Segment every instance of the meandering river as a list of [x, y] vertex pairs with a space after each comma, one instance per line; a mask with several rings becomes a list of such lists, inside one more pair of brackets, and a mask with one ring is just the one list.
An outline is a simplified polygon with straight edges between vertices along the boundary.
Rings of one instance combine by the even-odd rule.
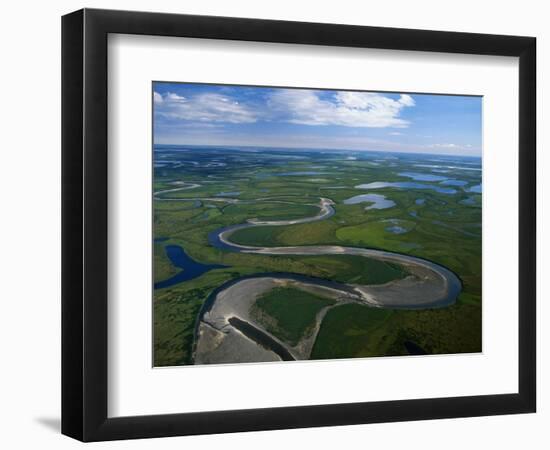
[[[250, 316], [250, 309], [257, 298], [275, 287], [290, 284], [305, 290], [319, 290], [337, 300], [337, 304], [353, 302], [360, 303], [373, 307], [397, 309], [421, 309], [447, 306], [454, 303], [461, 290], [461, 281], [452, 271], [431, 261], [416, 257], [382, 250], [329, 245], [268, 247], [259, 247], [239, 244], [231, 241], [231, 236], [235, 231], [260, 226], [283, 226], [325, 220], [334, 214], [333, 201], [322, 197], [319, 204], [319, 213], [313, 217], [291, 220], [267, 221], [250, 220], [246, 223], [218, 229], [209, 235], [209, 243], [222, 250], [254, 254], [275, 255], [334, 255], [349, 254], [402, 265], [410, 275], [405, 278], [380, 285], [337, 284], [309, 277], [304, 278], [290, 274], [265, 274], [233, 280], [218, 288], [209, 298], [200, 314], [196, 329], [194, 358], [196, 363], [219, 363], [273, 361], [284, 359], [308, 359], [324, 314], [317, 318], [315, 329], [310, 337], [293, 348], [268, 332]], [[285, 348], [285, 352], [281, 353], [281, 345]]]
[[[195, 330], [194, 359], [196, 363], [230, 363], [308, 359], [324, 316], [332, 306], [322, 309], [317, 315], [313, 331], [294, 346], [289, 345], [267, 331], [251, 317], [250, 310], [258, 297], [279, 286], [290, 286], [333, 298], [336, 305], [347, 303], [361, 303], [371, 307], [397, 309], [419, 309], [444, 307], [454, 303], [462, 287], [459, 278], [450, 270], [431, 261], [416, 257], [382, 250], [331, 245], [262, 247], [243, 245], [231, 241], [231, 236], [235, 231], [253, 227], [270, 226], [286, 226], [313, 222], [328, 219], [335, 213], [333, 200], [320, 197], [319, 212], [315, 216], [289, 220], [265, 221], [250, 219], [245, 223], [221, 228], [211, 233], [208, 238], [211, 246], [227, 251], [268, 255], [354, 255], [400, 265], [409, 273], [408, 277], [380, 285], [344, 284], [291, 273], [263, 273], [232, 280], [217, 288], [204, 303], [197, 319]], [[154, 288], [162, 288], [199, 276], [209, 270], [225, 267], [220, 265], [205, 265], [191, 261], [180, 246], [166, 246], [167, 254], [175, 266], [185, 270], [166, 280], [156, 284]], [[164, 195], [178, 191], [197, 188], [199, 184], [179, 182], [177, 188], [160, 191], [154, 194], [155, 200], [189, 201], [194, 198], [171, 198]], [[212, 200], [238, 203], [238, 199], [218, 198]]]

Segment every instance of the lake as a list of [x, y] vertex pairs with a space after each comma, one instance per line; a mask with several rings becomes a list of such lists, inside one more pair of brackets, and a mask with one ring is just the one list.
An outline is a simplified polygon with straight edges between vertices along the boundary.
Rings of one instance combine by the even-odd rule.
[[447, 180], [447, 177], [436, 175], [423, 173], [411, 172], [401, 172], [397, 174], [399, 175], [399, 176], [411, 178], [415, 181], [435, 182]]
[[347, 199], [343, 201], [344, 204], [351, 205], [360, 203], [365, 202], [372, 202], [373, 204], [365, 208], [366, 210], [371, 209], [386, 209], [395, 206], [395, 202], [386, 198], [384, 195], [376, 194], [362, 194]]
[[433, 190], [439, 193], [448, 194], [455, 194], [458, 192], [454, 189], [450, 188], [446, 188], [435, 185], [430, 185], [414, 182], [382, 182], [373, 182], [365, 184], [361, 184], [354, 187], [360, 189], [374, 189], [389, 188], [412, 189], [429, 190]]

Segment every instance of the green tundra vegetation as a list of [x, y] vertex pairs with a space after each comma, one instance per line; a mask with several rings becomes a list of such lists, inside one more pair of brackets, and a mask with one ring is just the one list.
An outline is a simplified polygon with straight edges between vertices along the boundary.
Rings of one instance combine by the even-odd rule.
[[278, 338], [294, 346], [303, 337], [311, 334], [317, 314], [324, 308], [334, 304], [334, 300], [293, 288], [281, 287], [272, 290], [260, 297], [256, 302], [251, 312], [254, 318], [268, 331]]
[[[262, 226], [237, 230], [230, 236], [233, 242], [260, 247], [326, 245], [381, 249], [427, 259], [451, 269], [462, 281], [462, 291], [454, 305], [440, 309], [406, 310], [379, 309], [357, 304], [332, 305], [323, 320], [312, 353], [314, 359], [401, 355], [409, 354], [405, 342], [412, 342], [428, 354], [481, 352], [481, 195], [475, 187], [481, 184], [480, 158], [455, 158], [424, 155], [359, 152], [268, 149], [255, 150], [231, 148], [165, 146], [155, 148], [154, 156], [162, 155], [163, 166], [155, 168], [154, 233], [154, 282], [166, 280], [187, 269], [174, 264], [166, 254], [166, 245], [178, 245], [194, 261], [201, 264], [218, 264], [226, 267], [209, 270], [195, 278], [154, 290], [154, 366], [192, 364], [196, 324], [202, 307], [211, 294], [223, 284], [244, 276], [263, 273], [291, 273], [351, 284], [382, 284], [408, 276], [406, 268], [372, 259], [346, 255], [301, 256], [297, 255], [272, 256], [231, 251], [212, 246], [211, 235], [220, 228], [245, 223], [249, 220], [293, 220], [317, 215], [320, 197], [334, 201], [335, 214], [320, 221], [281, 226]], [[256, 301], [255, 310], [274, 334], [292, 344], [306, 333], [316, 314], [329, 300], [296, 290], [274, 291]], [[374, 201], [349, 204], [349, 198], [368, 193], [383, 195], [395, 205], [378, 210]], [[416, 181], [403, 173], [438, 174], [447, 181]], [[392, 186], [371, 189], [363, 186], [375, 182], [410, 183], [405, 189]]]
[[154, 259], [153, 264], [155, 269], [154, 272], [154, 281], [158, 282], [169, 278], [177, 273], [177, 269], [172, 265], [169, 259], [166, 255], [164, 247], [161, 243], [154, 243], [153, 251], [153, 255]]

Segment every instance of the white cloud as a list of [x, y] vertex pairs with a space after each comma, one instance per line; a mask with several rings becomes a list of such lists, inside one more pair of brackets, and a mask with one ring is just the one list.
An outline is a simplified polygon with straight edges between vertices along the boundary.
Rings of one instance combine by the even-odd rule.
[[459, 148], [462, 146], [452, 143], [435, 143], [437, 144], [432, 144], [428, 147], [437, 148], [445, 148], [450, 149], [455, 148]]
[[162, 95], [154, 92], [155, 112], [160, 115], [167, 118], [193, 121], [200, 122], [252, 123], [257, 121], [257, 114], [247, 106], [243, 105], [227, 96], [214, 93], [206, 93], [188, 98], [169, 92]]
[[404, 134], [400, 132], [391, 132], [387, 134], [390, 134], [388, 135], [395, 136], [401, 136]]
[[402, 105], [410, 107], [411, 106], [415, 106], [415, 102], [413, 98], [409, 95], [405, 94], [403, 94], [399, 97], [401, 98], [398, 100]]
[[154, 103], [157, 104], [159, 104], [163, 102], [163, 98], [162, 97], [159, 93], [155, 91], [153, 94]]
[[405, 107], [411, 107], [415, 105], [414, 99], [408, 95], [402, 95], [396, 100], [376, 93], [358, 92], [338, 92], [331, 98], [322, 98], [317, 91], [290, 89], [273, 91], [268, 100], [268, 105], [272, 111], [283, 115], [283, 120], [293, 123], [316, 126], [325, 125], [337, 125], [349, 127], [367, 127], [371, 128], [390, 127], [404, 128], [408, 126], [409, 122], [398, 117]]
[[186, 98], [177, 94], [168, 92], [168, 93], [165, 94], [165, 98], [168, 102], [181, 103], [185, 102], [186, 100]]

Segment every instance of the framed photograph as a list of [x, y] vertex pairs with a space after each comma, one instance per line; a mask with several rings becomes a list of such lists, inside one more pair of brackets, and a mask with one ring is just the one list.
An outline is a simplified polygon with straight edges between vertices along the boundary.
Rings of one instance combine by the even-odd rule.
[[231, 18], [84, 9], [62, 17], [62, 162], [63, 166], [62, 433], [83, 441], [93, 441], [536, 412], [535, 172], [536, 122], [536, 38]]

